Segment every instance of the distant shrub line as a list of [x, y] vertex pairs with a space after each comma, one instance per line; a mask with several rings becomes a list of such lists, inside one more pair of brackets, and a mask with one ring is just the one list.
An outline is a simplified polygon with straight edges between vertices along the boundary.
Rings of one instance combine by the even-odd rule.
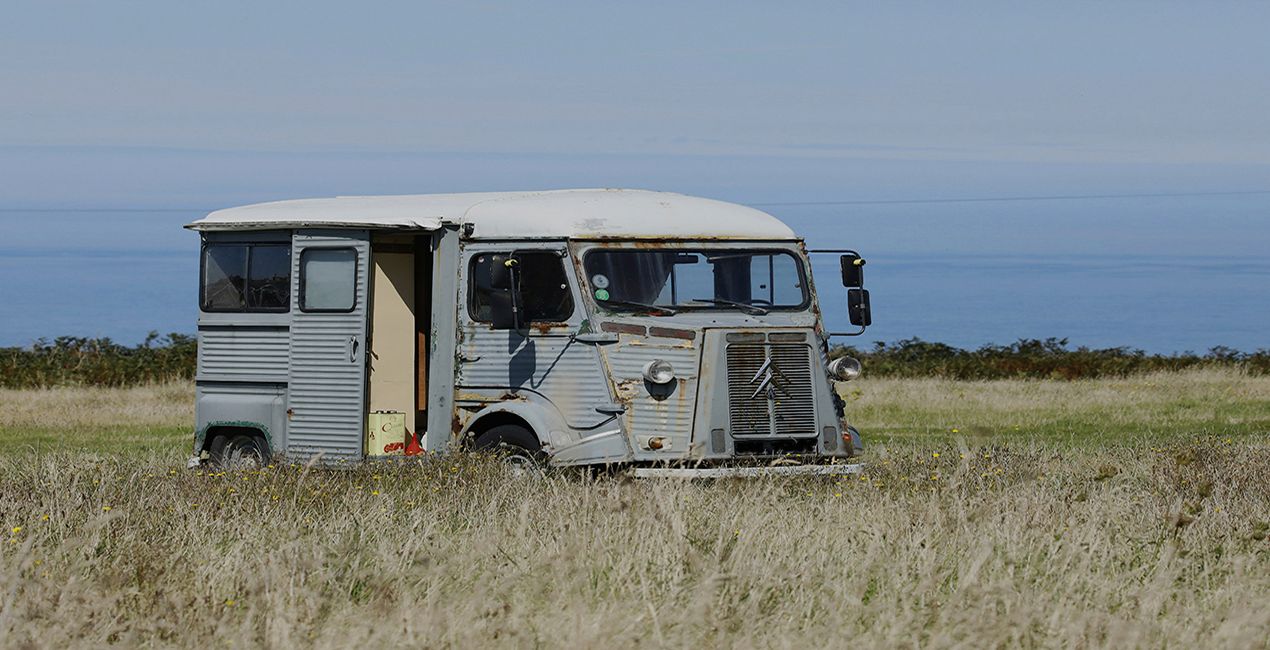
[[[1156, 371], [1174, 371], [1195, 368], [1238, 368], [1251, 374], [1270, 375], [1270, 349], [1249, 353], [1218, 346], [1203, 354], [1157, 355], [1126, 347], [1102, 349], [1068, 348], [1067, 339], [1024, 339], [1008, 345], [988, 345], [972, 350], [912, 338], [890, 343], [877, 343], [870, 349], [835, 347], [830, 354], [835, 357], [847, 354], [861, 359], [867, 377], [933, 377], [970, 380], [1024, 378], [1075, 379], [1127, 376]], [[0, 388], [39, 388], [76, 385], [119, 387], [194, 378], [198, 346], [194, 336], [174, 333], [163, 336], [152, 332], [143, 343], [133, 346], [122, 345], [107, 338], [60, 337], [50, 341], [42, 339], [27, 347], [0, 348]]]
[[848, 346], [833, 348], [831, 356], [851, 355], [861, 360], [866, 376], [911, 378], [932, 377], [967, 380], [1027, 378], [1068, 380], [1126, 376], [1159, 371], [1175, 371], [1197, 368], [1234, 368], [1258, 375], [1270, 374], [1270, 350], [1262, 349], [1250, 354], [1222, 346], [1214, 347], [1204, 354], [1188, 353], [1170, 355], [1148, 354], [1141, 350], [1124, 347], [1097, 349], [1081, 347], [1069, 350], [1067, 338], [1023, 339], [1008, 345], [988, 345], [972, 350], [911, 338], [891, 343], [877, 343], [870, 349], [864, 350]]
[[139, 385], [177, 379], [194, 378], [198, 346], [194, 336], [173, 333], [163, 336], [153, 331], [140, 345], [126, 346], [104, 338], [59, 337], [51, 341], [42, 339], [25, 348], [0, 348], [0, 388], [40, 388], [71, 385], [118, 387]]

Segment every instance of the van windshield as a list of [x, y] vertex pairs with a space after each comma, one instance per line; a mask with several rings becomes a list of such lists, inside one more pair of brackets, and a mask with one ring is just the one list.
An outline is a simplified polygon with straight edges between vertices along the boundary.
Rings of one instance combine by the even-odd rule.
[[594, 250], [585, 254], [584, 263], [592, 296], [601, 307], [615, 311], [636, 311], [658, 313], [673, 313], [679, 310], [739, 310], [757, 314], [773, 310], [804, 309], [809, 302], [803, 266], [794, 254], [780, 250], [728, 249], [676, 249]]

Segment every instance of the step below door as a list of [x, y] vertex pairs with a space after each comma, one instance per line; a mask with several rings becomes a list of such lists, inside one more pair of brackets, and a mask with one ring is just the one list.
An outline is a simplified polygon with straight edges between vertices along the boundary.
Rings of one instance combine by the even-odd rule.
[[366, 351], [370, 249], [368, 231], [298, 231], [293, 237], [293, 252], [295, 285], [290, 332], [290, 357], [288, 399], [288, 456], [303, 459], [321, 456], [323, 463], [362, 459], [365, 409]]

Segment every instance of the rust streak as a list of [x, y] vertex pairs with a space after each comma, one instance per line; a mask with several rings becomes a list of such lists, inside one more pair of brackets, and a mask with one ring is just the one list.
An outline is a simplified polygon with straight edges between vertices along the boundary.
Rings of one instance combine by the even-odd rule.
[[647, 334], [647, 330], [644, 326], [631, 324], [608, 322], [606, 321], [600, 325], [602, 331], [613, 333], [622, 333], [643, 336]]
[[686, 330], [666, 327], [652, 326], [647, 330], [650, 336], [688, 340], [695, 340], [696, 336], [696, 332], [691, 330]]
[[565, 322], [558, 322], [544, 321], [542, 322], [532, 322], [530, 325], [531, 328], [541, 334], [549, 334], [553, 329], [556, 330], [563, 329], [571, 327], [569, 323]]

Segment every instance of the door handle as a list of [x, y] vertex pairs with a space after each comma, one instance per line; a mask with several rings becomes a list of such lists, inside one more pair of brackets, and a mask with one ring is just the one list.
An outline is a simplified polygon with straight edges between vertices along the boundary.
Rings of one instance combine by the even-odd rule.
[[348, 345], [349, 361], [351, 363], [356, 363], [356, 357], [358, 345], [358, 339], [355, 335], [349, 337]]

